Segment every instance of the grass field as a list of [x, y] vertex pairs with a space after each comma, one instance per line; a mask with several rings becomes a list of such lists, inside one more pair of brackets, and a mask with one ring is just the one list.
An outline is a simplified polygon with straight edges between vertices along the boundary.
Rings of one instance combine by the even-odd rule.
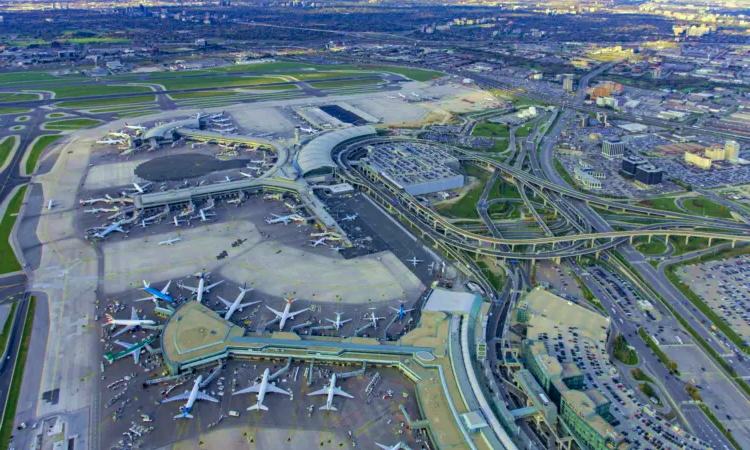
[[655, 198], [653, 199], [643, 200], [637, 203], [643, 206], [665, 211], [678, 212], [684, 212], [677, 207], [674, 198]]
[[31, 101], [40, 99], [40, 94], [16, 93], [8, 93], [2, 92], [0, 95], [0, 103], [5, 102]]
[[122, 105], [127, 105], [143, 103], [154, 102], [157, 98], [153, 95], [145, 95], [143, 96], [139, 96], [116, 98], [91, 100], [73, 101], [68, 101], [57, 103], [56, 106], [66, 108], [87, 108], [102, 107]]
[[181, 93], [173, 94], [169, 94], [170, 97], [175, 100], [205, 98], [220, 97], [237, 95], [237, 91], [197, 91], [195, 92]]
[[80, 85], [56, 86], [44, 88], [55, 93], [55, 100], [80, 97], [105, 95], [126, 94], [153, 92], [150, 87], [140, 86], [97, 85], [85, 84]]
[[17, 141], [17, 136], [8, 136], [0, 142], [0, 166], [2, 166], [10, 155], [11, 151], [15, 145]]
[[535, 126], [535, 122], [531, 121], [533, 122], [531, 122], [516, 129], [516, 137], [526, 137], [530, 135], [533, 131]]
[[126, 118], [143, 116], [153, 114], [159, 113], [161, 111], [155, 110], [139, 110], [137, 111], [129, 111], [123, 112], [116, 114], [116, 118]]
[[437, 211], [451, 217], [473, 219], [478, 219], [479, 217], [476, 207], [486, 184], [490, 180], [490, 175], [482, 170], [472, 165], [465, 166], [467, 175], [478, 178], [479, 182], [460, 199], [452, 203], [443, 205], [437, 205]]
[[566, 183], [572, 187], [578, 186], [577, 184], [563, 165], [557, 158], [553, 158], [553, 164], [556, 170]]
[[[6, 348], [11, 328], [17, 307], [18, 303], [13, 301], [10, 305], [10, 310], [6, 320], [3, 326], [2, 331], [0, 334], [0, 353], [2, 353]], [[6, 307], [8, 304], [0, 306], [1, 307]]]
[[77, 118], [73, 119], [68, 119], [49, 122], [46, 122], [44, 126], [46, 130], [55, 130], [59, 131], [76, 130], [89, 127], [100, 123], [102, 122], [97, 120], [86, 118]]
[[49, 118], [59, 118], [64, 117], [67, 115], [64, 113], [52, 113], [47, 116]]
[[39, 72], [17, 71], [13, 72], [0, 74], [0, 83], [26, 82], [29, 81], [51, 81], [58, 78], [47, 72]]
[[370, 86], [382, 83], [379, 79], [366, 79], [364, 80], [352, 80], [330, 81], [326, 81], [314, 82], [308, 83], [313, 87], [319, 89], [324, 89], [341, 87], [352, 86]]
[[641, 338], [648, 346], [657, 357], [664, 365], [667, 370], [672, 374], [679, 375], [678, 364], [668, 356], [645, 330], [642, 326], [638, 328], [638, 333]]
[[706, 198], [689, 198], [682, 201], [682, 206], [686, 209], [694, 213], [710, 217], [721, 218], [727, 218], [731, 219], [732, 215], [727, 207]]
[[31, 110], [28, 108], [5, 107], [4, 107], [0, 107], [0, 115], [17, 114], [30, 112]]
[[0, 426], [0, 448], [6, 449], [10, 447], [10, 439], [14, 429], [14, 423], [18, 399], [20, 394], [23, 377], [25, 368], [25, 364], [28, 354], [34, 318], [36, 297], [32, 296], [29, 301], [29, 307], [24, 322], [21, 337], [21, 341], [9, 388], [6, 406], [3, 412], [2, 423]]
[[487, 137], [496, 137], [507, 138], [510, 136], [510, 132], [508, 126], [503, 124], [497, 124], [489, 122], [479, 122], [473, 129], [471, 134], [472, 136]]
[[15, 119], [16, 122], [23, 122], [27, 121], [32, 117], [28, 116], [20, 116]]
[[623, 335], [619, 334], [615, 338], [613, 346], [613, 354], [616, 359], [624, 364], [629, 365], [636, 365], [638, 362], [638, 356], [635, 350], [629, 346]]
[[659, 239], [653, 238], [649, 244], [647, 236], [638, 236], [633, 239], [634, 248], [640, 252], [645, 255], [660, 255], [667, 251], [667, 245], [663, 241]]
[[280, 83], [286, 82], [284, 79], [276, 77], [254, 77], [232, 76], [214, 76], [212, 77], [178, 78], [164, 79], [157, 81], [167, 90], [191, 89], [204, 88], [231, 87], [250, 85]]
[[21, 265], [18, 261], [12, 248], [9, 241], [10, 236], [16, 221], [16, 216], [20, 209], [27, 187], [23, 185], [10, 200], [8, 206], [4, 215], [0, 221], [0, 252], [3, 256], [0, 260], [0, 274], [15, 272], [22, 269]]
[[630, 369], [630, 373], [633, 378], [634, 379], [638, 381], [649, 382], [653, 382], [653, 381], [642, 369], [638, 368], [634, 369]]
[[25, 167], [26, 173], [30, 175], [36, 168], [40, 156], [47, 147], [58, 139], [62, 137], [62, 135], [40, 135], [34, 143], [29, 152]]

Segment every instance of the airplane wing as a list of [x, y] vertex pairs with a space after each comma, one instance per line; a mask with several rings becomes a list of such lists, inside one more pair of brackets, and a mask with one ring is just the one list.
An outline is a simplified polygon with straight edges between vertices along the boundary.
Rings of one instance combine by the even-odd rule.
[[295, 312], [291, 312], [289, 313], [289, 317], [293, 317], [292, 318], [301, 313], [309, 310], [311, 308], [306, 308]]
[[415, 309], [411, 308], [413, 309], [406, 309], [405, 308], [404, 313], [407, 313], [412, 311]]
[[336, 323], [337, 322], [331, 319], [326, 318], [325, 320], [333, 324], [334, 324]]
[[131, 320], [139, 320], [138, 314], [137, 313], [135, 307], [131, 307]]
[[394, 311], [399, 312], [399, 309], [398, 308], [388, 307]]
[[222, 298], [217, 296], [218, 299], [228, 308], [229, 308], [232, 306], [233, 302], [228, 301]]
[[137, 366], [139, 363], [139, 358], [141, 353], [141, 349], [139, 348], [133, 352], [132, 353], [132, 354], [134, 358], [134, 362]]
[[329, 387], [325, 387], [325, 388], [312, 392], [311, 392], [306, 395], [310, 396], [323, 395], [328, 395]]
[[117, 341], [117, 340], [113, 343], [127, 349], [133, 346], [133, 344], [129, 344], [121, 341]]
[[251, 302], [240, 304], [239, 306], [240, 308], [244, 308], [256, 304], [260, 303], [260, 301], [253, 301], [255, 302]]
[[214, 287], [224, 282], [226, 280], [222, 280], [218, 282], [205, 287], [204, 290], [204, 291], [208, 291]]
[[289, 392], [283, 389], [277, 387], [272, 384], [268, 383], [270, 384], [267, 384], [267, 392], [279, 393], [280, 394], [291, 395]]
[[235, 392], [232, 394], [235, 395], [250, 393], [258, 393], [260, 389], [260, 383], [256, 383], [249, 387]]
[[180, 284], [179, 286], [180, 288], [188, 290], [195, 294], [197, 294], [198, 289], [193, 287], [187, 286]]
[[190, 391], [186, 391], [182, 394], [179, 394], [179, 395], [162, 400], [161, 403], [167, 403], [175, 401], [186, 400], [188, 400], [190, 396]]
[[347, 393], [341, 389], [339, 388], [334, 388], [334, 394], [336, 395], [343, 396], [349, 398], [354, 398], [353, 396]]
[[124, 326], [123, 328], [113, 335], [113, 337], [116, 337], [123, 334], [128, 331], [129, 331], [131, 327], [127, 326]]
[[167, 284], [165, 286], [161, 291], [163, 294], [167, 294], [171, 283], [171, 280], [169, 280]]
[[199, 391], [197, 395], [197, 399], [206, 401], [210, 401], [215, 403], [219, 403], [219, 400], [215, 399], [215, 398], [204, 393]]
[[344, 324], [349, 322], [353, 319], [349, 318], [351, 319], [347, 319], [339, 322], [341, 323], [339, 324]]
[[283, 316], [283, 313], [280, 312], [266, 305], [266, 307], [276, 315], [279, 317]]

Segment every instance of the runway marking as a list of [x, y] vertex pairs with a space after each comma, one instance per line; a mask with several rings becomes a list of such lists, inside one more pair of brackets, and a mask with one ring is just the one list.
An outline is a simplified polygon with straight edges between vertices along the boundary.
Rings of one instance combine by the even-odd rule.
[[180, 421], [177, 425], [177, 429], [178, 433], [175, 443], [174, 443], [172, 448], [176, 450], [177, 448], [178, 450], [178, 445], [182, 436], [185, 432], [189, 430], [189, 426], [188, 421], [182, 420], [184, 421]]

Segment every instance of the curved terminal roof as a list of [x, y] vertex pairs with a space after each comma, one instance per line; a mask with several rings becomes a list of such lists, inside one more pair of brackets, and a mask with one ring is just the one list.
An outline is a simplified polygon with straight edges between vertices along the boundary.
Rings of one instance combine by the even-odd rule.
[[200, 128], [200, 123], [197, 118], [175, 121], [156, 126], [148, 130], [144, 134], [143, 139], [148, 140], [152, 138], [160, 139], [165, 139], [168, 133], [170, 133], [176, 129], [184, 127], [187, 128], [193, 128], [197, 129]]
[[312, 140], [300, 150], [296, 161], [303, 177], [304, 176], [314, 170], [329, 167], [333, 170], [336, 166], [331, 157], [332, 150], [338, 145], [349, 140], [366, 136], [376, 134], [375, 128], [371, 126], [361, 126], [348, 128], [324, 134]]

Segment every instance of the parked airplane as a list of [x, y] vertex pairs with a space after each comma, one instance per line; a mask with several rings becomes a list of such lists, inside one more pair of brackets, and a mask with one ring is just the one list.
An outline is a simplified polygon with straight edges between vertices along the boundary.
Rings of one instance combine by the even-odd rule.
[[279, 330], [283, 330], [283, 328], [287, 320], [292, 320], [297, 315], [310, 309], [311, 308], [307, 308], [294, 312], [290, 312], [291, 304], [297, 299], [291, 298], [285, 298], [286, 304], [283, 312], [280, 312], [266, 305], [266, 307], [276, 315], [280, 319], [279, 326]]
[[324, 242], [328, 239], [324, 236], [317, 240], [310, 240], [311, 244], [313, 247], [317, 247], [318, 245], [322, 245], [326, 246], [328, 245]]
[[329, 386], [314, 392], [308, 393], [308, 396], [327, 395], [326, 404], [318, 409], [324, 410], [337, 411], [337, 408], [332, 405], [333, 397], [336, 395], [343, 396], [349, 398], [355, 398], [336, 386], [336, 374], [332, 374], [331, 379]]
[[217, 124], [221, 124], [225, 123], [230, 122], [230, 119], [228, 118], [219, 118], [211, 120]]
[[172, 246], [174, 242], [182, 241], [180, 236], [177, 237], [168, 239], [164, 241], [159, 242], [158, 245], [161, 246], [163, 245]]
[[266, 411], [269, 409], [264, 405], [262, 403], [267, 392], [291, 395], [291, 393], [278, 387], [273, 384], [269, 383], [270, 371], [267, 367], [264, 372], [260, 383], [255, 383], [249, 387], [233, 393], [232, 396], [249, 393], [257, 393], [257, 403], [247, 408], [248, 411], [255, 410], [262, 410]]
[[192, 419], [193, 417], [190, 412], [196, 400], [204, 400], [219, 403], [219, 400], [204, 393], [199, 391], [203, 376], [198, 376], [191, 391], [186, 391], [182, 394], [161, 401], [161, 403], [166, 403], [175, 401], [186, 400], [185, 406], [180, 407], [180, 414], [174, 416], [174, 419], [180, 419], [185, 418]]
[[380, 320], [385, 319], [385, 317], [377, 317], [374, 315], [374, 311], [371, 311], [371, 314], [368, 318], [366, 315], [365, 319], [371, 321], [373, 328], [377, 329], [377, 321]]
[[140, 319], [134, 307], [132, 307], [130, 319], [115, 319], [109, 314], [105, 314], [105, 325], [112, 325], [112, 328], [119, 326], [123, 326], [123, 328], [114, 335], [116, 337], [128, 331], [134, 330], [138, 327], [144, 325], [156, 325], [156, 322], [152, 320], [148, 320]]
[[216, 213], [212, 213], [210, 212], [206, 213], [204, 209], [200, 209], [199, 211], [199, 215], [197, 216], [191, 217], [191, 221], [195, 219], [200, 218], [202, 222], [208, 221], [208, 217], [214, 217], [218, 215]]
[[94, 197], [87, 199], [81, 199], [79, 200], [79, 204], [84, 205], [92, 204], [100, 202], [109, 202], [109, 200], [105, 198], [92, 198]]
[[127, 123], [125, 123], [126, 128], [143, 131], [147, 129], [146, 127], [138, 125], [130, 125]]
[[137, 183], [133, 183], [134, 188], [125, 188], [128, 190], [133, 191], [137, 191], [137, 192], [142, 194], [146, 192], [146, 188], [147, 188], [154, 183], [149, 182], [143, 185], [142, 186]]
[[398, 313], [399, 321], [403, 320], [404, 315], [414, 310], [414, 308], [410, 309], [404, 309], [404, 306], [402, 302], [397, 310], [397, 308], [389, 307], [391, 309], [397, 312]]
[[234, 302], [227, 301], [221, 297], [217, 298], [228, 307], [228, 309], [224, 317], [225, 320], [229, 321], [232, 315], [235, 311], [240, 310], [240, 312], [243, 308], [257, 304], [261, 302], [259, 301], [245, 303], [241, 303], [242, 300], [247, 292], [252, 291], [252, 289], [247, 289], [243, 287], [237, 287], [240, 289], [240, 293], [237, 297]]
[[109, 131], [109, 135], [122, 138], [125, 139], [130, 139], [131, 137], [130, 135], [125, 133], [120, 132], [116, 132], [111, 130]]
[[141, 349], [152, 343], [156, 338], [154, 335], [135, 344], [130, 344], [119, 341], [114, 341], [115, 344], [125, 348], [125, 350], [118, 352], [109, 352], [105, 353], [104, 357], [111, 365], [116, 360], [132, 355], [133, 355], [136, 364], [138, 364], [141, 351]]
[[97, 144], [106, 145], [117, 145], [125, 143], [125, 140], [121, 139], [112, 139], [107, 138], [100, 140], [96, 141]]
[[161, 300], [165, 301], [169, 303], [174, 303], [175, 301], [172, 297], [168, 295], [168, 290], [171, 284], [171, 280], [167, 282], [167, 283], [162, 290], [157, 290], [150, 287], [150, 284], [143, 280], [144, 287], [141, 289], [152, 295], [148, 297], [136, 300], [136, 301], [157, 300]]
[[406, 96], [404, 94], [400, 93], [398, 93], [398, 96], [401, 98], [406, 99]]
[[404, 448], [405, 447], [403, 443], [402, 442], [398, 442], [398, 443], [392, 446], [389, 446], [382, 444], [376, 442], [375, 444], [381, 449], [386, 450], [400, 450]]
[[250, 174], [245, 173], [241, 171], [239, 171], [239, 174], [247, 178], [254, 178], [256, 177]]
[[225, 111], [220, 112], [222, 113], [216, 113], [212, 115], [206, 117], [206, 119], [212, 120], [219, 119], [223, 117], [225, 113]]
[[316, 129], [310, 128], [300, 127], [300, 130], [307, 133], [316, 133], [317, 131]]
[[330, 249], [336, 252], [339, 252], [344, 249], [346, 248], [344, 247], [333, 247]]
[[219, 129], [212, 128], [210, 131], [219, 133], [224, 134], [231, 133], [237, 131], [237, 128], [231, 127], [233, 128]]
[[102, 230], [100, 231], [93, 232], [93, 236], [102, 239], [110, 234], [115, 231], [125, 233], [121, 225], [125, 223], [125, 218], [106, 227], [95, 227], [88, 230]]
[[208, 276], [208, 273], [196, 273], [195, 276], [199, 277], [199, 284], [197, 288], [186, 286], [179, 282], [178, 283], [178, 287], [188, 290], [197, 295], [196, 300], [197, 302], [201, 303], [202, 301], [203, 294], [210, 291], [214, 287], [222, 283], [224, 280], [218, 282], [210, 285], [209, 286], [205, 286], [206, 277]]
[[419, 260], [415, 257], [414, 257], [410, 260], [406, 260], [406, 262], [408, 262], [412, 264], [415, 268], [418, 264], [418, 263], [423, 262], [423, 260]]
[[270, 214], [275, 217], [272, 219], [266, 219], [267, 224], [273, 224], [282, 223], [282, 222], [286, 225], [288, 225], [293, 219], [296, 214], [289, 215], [285, 216], [279, 216], [275, 214]]
[[55, 205], [55, 203], [53, 199], [49, 200], [47, 207], [48, 210], [51, 210]]
[[337, 312], [335, 313], [336, 317], [336, 320], [328, 319], [326, 317], [326, 321], [332, 323], [335, 329], [338, 330], [345, 324], [351, 321], [352, 319], [341, 320], [341, 315], [344, 313]]
[[358, 217], [358, 213], [357, 215], [356, 213], [352, 215], [348, 215], [341, 219], [343, 221], [352, 221]]
[[179, 220], [177, 216], [174, 216], [173, 218], [174, 226], [177, 227], [178, 227], [180, 223], [187, 221], [185, 220]]
[[120, 207], [115, 207], [111, 208], [95, 208], [85, 209], [84, 212], [87, 213], [97, 214], [101, 212], [116, 212], [120, 211]]
[[235, 179], [228, 177], [230, 176], [225, 176], [225, 179], [216, 181], [215, 183], [228, 183], [233, 181]]

